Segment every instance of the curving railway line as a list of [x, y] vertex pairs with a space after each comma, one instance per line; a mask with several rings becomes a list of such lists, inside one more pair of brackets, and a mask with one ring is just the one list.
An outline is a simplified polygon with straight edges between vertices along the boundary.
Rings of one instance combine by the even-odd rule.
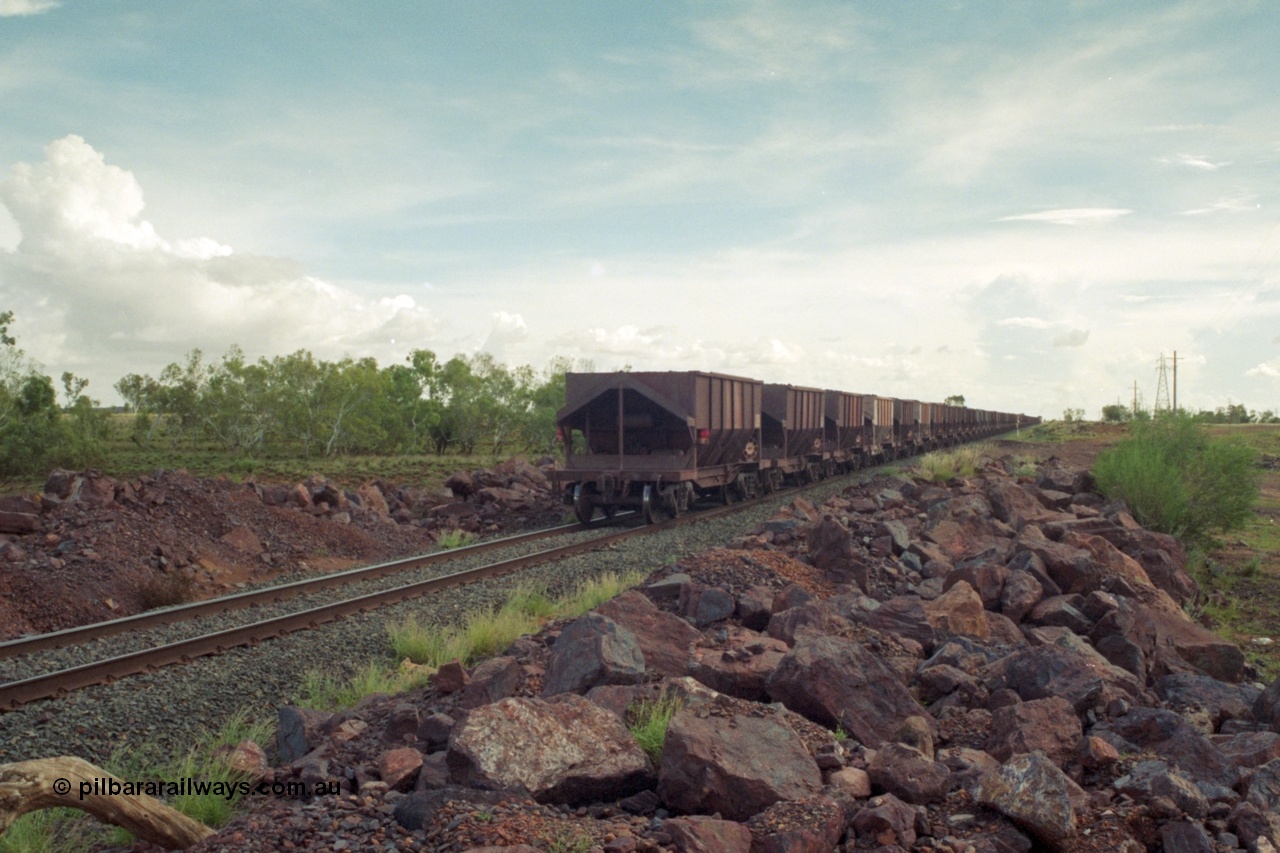
[[[609, 521], [630, 526], [590, 536], [608, 523], [570, 524], [484, 542], [467, 547], [406, 558], [99, 623], [0, 643], [0, 712], [12, 710], [35, 701], [63, 696], [73, 691], [248, 646], [403, 601], [607, 547], [628, 538], [716, 518], [753, 506], [754, 502], [738, 505], [736, 495], [725, 489], [720, 493], [724, 506], [660, 520], [648, 513], [620, 514]], [[24, 661], [43, 651], [71, 647], [84, 648], [84, 658], [94, 658], [96, 641], [123, 634], [140, 634], [153, 627], [189, 622], [195, 632], [186, 638], [103, 657], [69, 668], [41, 670], [39, 663], [23, 667]], [[556, 537], [573, 537], [576, 541], [426, 578], [420, 578], [308, 606], [305, 599], [316, 594], [350, 587], [472, 557]], [[200, 621], [290, 600], [301, 602], [297, 610], [213, 630], [199, 627]], [[778, 497], [806, 490], [817, 478], [798, 477], [796, 487], [775, 492]]]
[[[35, 674], [0, 683], [0, 711], [12, 710], [34, 701], [58, 697], [80, 689], [245, 646], [249, 646], [359, 613], [495, 576], [507, 574], [579, 554], [600, 550], [628, 538], [719, 517], [737, 510], [736, 506], [725, 506], [652, 525], [629, 526], [560, 545], [458, 571], [393, 586], [214, 631], [201, 632], [184, 639], [111, 656], [69, 668]], [[586, 526], [577, 523], [507, 537], [453, 550], [422, 555], [138, 615], [0, 643], [0, 663], [46, 650], [85, 645], [113, 636], [181, 622], [196, 623], [202, 619], [372, 580], [539, 540], [601, 530], [605, 525], [599, 522]], [[634, 515], [618, 516], [618, 524], [632, 524]]]

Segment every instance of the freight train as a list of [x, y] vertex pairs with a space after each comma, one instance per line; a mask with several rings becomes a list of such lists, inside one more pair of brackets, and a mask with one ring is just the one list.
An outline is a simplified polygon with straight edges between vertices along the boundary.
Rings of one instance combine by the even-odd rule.
[[566, 455], [551, 475], [584, 525], [600, 513], [611, 518], [619, 508], [638, 509], [649, 523], [686, 512], [697, 498], [716, 498], [727, 503], [774, 491], [789, 482], [802, 484], [921, 452], [987, 437], [1040, 422], [1037, 418], [936, 403], [779, 384], [708, 372], [620, 372], [612, 373], [571, 373], [566, 376], [566, 405], [557, 414], [557, 435]]

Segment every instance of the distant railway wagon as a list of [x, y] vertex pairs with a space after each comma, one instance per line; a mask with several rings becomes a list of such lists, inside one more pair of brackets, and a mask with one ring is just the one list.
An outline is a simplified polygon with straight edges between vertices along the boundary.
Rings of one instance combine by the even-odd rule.
[[939, 436], [934, 426], [934, 416], [939, 404], [924, 402], [920, 404], [920, 449], [927, 451], [933, 449]]
[[557, 433], [565, 448], [565, 462], [553, 475], [565, 488], [579, 521], [588, 522], [599, 507], [608, 516], [621, 506], [641, 509], [649, 520], [686, 511], [694, 498], [710, 490], [721, 490], [726, 496], [754, 494], [759, 481], [763, 383], [757, 380], [704, 372], [621, 372], [602, 374], [571, 373], [566, 376], [566, 405], [557, 413]]
[[599, 512], [610, 518], [619, 508], [638, 508], [649, 522], [686, 511], [697, 498], [716, 498], [726, 503], [774, 490], [788, 481], [801, 483], [930, 449], [1005, 431], [1038, 419], [934, 403], [781, 384], [768, 384], [748, 378], [698, 371], [668, 372], [569, 373], [566, 377], [566, 404], [557, 414], [557, 436], [564, 448], [564, 461], [551, 473], [580, 522], [587, 523]]
[[768, 490], [779, 488], [787, 476], [798, 477], [811, 482], [827, 475], [825, 461], [829, 458], [824, 448], [825, 412], [825, 392], [820, 389], [776, 384], [764, 384], [762, 400], [762, 456], [761, 485]]
[[862, 467], [862, 458], [868, 441], [864, 421], [864, 395], [853, 394], [841, 391], [825, 390], [824, 395], [824, 455], [849, 470]]
[[920, 402], [913, 400], [895, 400], [895, 447], [900, 455], [909, 455], [918, 451], [921, 443], [920, 422]]

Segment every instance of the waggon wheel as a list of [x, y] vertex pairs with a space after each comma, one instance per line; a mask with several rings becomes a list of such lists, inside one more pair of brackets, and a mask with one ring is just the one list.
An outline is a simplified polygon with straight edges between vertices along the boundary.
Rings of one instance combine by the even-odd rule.
[[578, 483], [574, 488], [573, 506], [575, 515], [579, 522], [585, 525], [591, 523], [594, 513], [594, 504], [589, 493], [582, 483]]
[[658, 494], [652, 485], [645, 485], [642, 494], [642, 513], [647, 524], [655, 524], [665, 520], [665, 513], [662, 495]]
[[673, 518], [680, 516], [687, 507], [687, 499], [683, 498], [679, 487], [664, 490], [661, 496], [661, 505], [663, 510], [668, 517]]

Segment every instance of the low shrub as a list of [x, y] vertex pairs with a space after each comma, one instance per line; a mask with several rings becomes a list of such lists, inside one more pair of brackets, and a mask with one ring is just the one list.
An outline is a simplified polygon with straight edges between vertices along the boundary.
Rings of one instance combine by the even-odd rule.
[[157, 575], [140, 586], [138, 592], [143, 611], [174, 606], [187, 603], [193, 600], [195, 593], [194, 581], [190, 575], [180, 570], [167, 574]]
[[975, 475], [984, 458], [990, 456], [991, 448], [987, 443], [966, 445], [945, 451], [934, 451], [924, 454], [915, 465], [913, 472], [923, 479], [943, 483], [957, 477], [971, 477]]
[[1131, 436], [1098, 456], [1092, 473], [1105, 496], [1126, 500], [1136, 519], [1145, 526], [1193, 542], [1205, 542], [1215, 535], [1240, 528], [1248, 519], [1259, 494], [1259, 477], [1253, 450], [1234, 441], [1210, 437], [1204, 428], [1187, 418], [1166, 418], [1146, 422], [1133, 422]]

